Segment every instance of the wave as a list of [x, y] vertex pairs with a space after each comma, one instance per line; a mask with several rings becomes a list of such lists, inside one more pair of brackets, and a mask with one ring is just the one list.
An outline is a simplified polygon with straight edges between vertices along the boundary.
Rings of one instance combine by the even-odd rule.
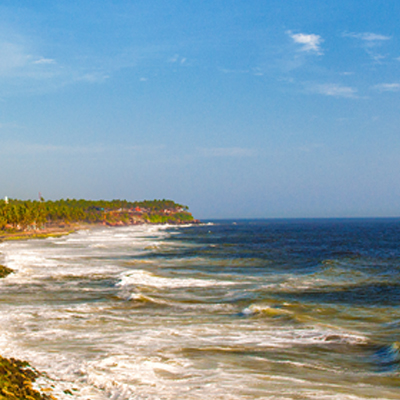
[[273, 338], [279, 342], [307, 345], [321, 344], [322, 345], [338, 344], [353, 345], [362, 345], [370, 343], [369, 339], [365, 336], [345, 329], [340, 327], [326, 324], [314, 317], [305, 313], [301, 306], [288, 304], [284, 306], [276, 306], [269, 304], [252, 304], [242, 310], [239, 315], [247, 317], [264, 319], [267, 321], [275, 320], [279, 321], [279, 326], [283, 328], [282, 322], [289, 322], [290, 326], [287, 331], [284, 327], [281, 332], [286, 332], [280, 337]]
[[373, 363], [379, 372], [390, 372], [395, 371], [400, 369], [400, 342], [393, 342], [392, 344], [379, 346], [374, 352], [371, 358]]
[[248, 307], [242, 310], [241, 314], [247, 316], [260, 315], [260, 314], [265, 316], [272, 317], [277, 317], [293, 315], [287, 310], [285, 310], [281, 308], [272, 307], [268, 305], [263, 305], [253, 304]]
[[127, 300], [128, 300], [143, 304], [149, 304], [154, 305], [152, 304], [159, 305], [168, 306], [172, 304], [172, 303], [162, 299], [158, 299], [153, 297], [147, 296], [143, 294], [139, 293], [133, 293], [128, 296]]
[[136, 285], [160, 288], [184, 288], [199, 287], [222, 286], [234, 285], [233, 282], [208, 279], [182, 278], [169, 278], [155, 275], [155, 274], [142, 270], [137, 270], [124, 273], [117, 285], [122, 287], [127, 286], [138, 286]]

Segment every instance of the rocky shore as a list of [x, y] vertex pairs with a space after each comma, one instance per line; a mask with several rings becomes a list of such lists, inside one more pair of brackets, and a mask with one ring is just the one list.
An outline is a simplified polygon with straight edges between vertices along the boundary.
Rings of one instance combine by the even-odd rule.
[[[7, 359], [0, 356], [0, 400], [10, 400], [14, 399], [21, 400], [55, 400], [55, 397], [48, 393], [41, 392], [33, 388], [34, 381], [40, 376], [40, 373], [35, 370], [26, 362], [14, 359], [14, 358]], [[51, 392], [50, 388], [45, 391]]]

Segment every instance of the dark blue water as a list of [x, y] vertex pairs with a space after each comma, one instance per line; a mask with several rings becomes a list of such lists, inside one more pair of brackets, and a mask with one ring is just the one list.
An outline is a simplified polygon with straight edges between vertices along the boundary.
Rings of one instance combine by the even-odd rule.
[[[302, 288], [292, 290], [290, 294], [277, 291], [275, 296], [295, 298], [301, 301], [310, 301], [353, 305], [360, 304], [379, 307], [384, 305], [398, 307], [400, 298], [400, 219], [394, 219], [324, 219], [320, 220], [265, 220], [213, 221], [213, 226], [195, 226], [184, 230], [182, 234], [172, 239], [195, 244], [195, 248], [186, 250], [183, 255], [188, 258], [206, 254], [208, 260], [226, 260], [220, 268], [206, 264], [196, 266], [197, 271], [206, 271], [218, 274], [228, 271], [239, 274], [267, 276], [291, 273], [305, 278], [326, 277], [325, 285], [315, 287], [311, 282], [309, 290]], [[176, 253], [170, 251], [164, 254], [158, 253], [155, 257], [183, 256], [181, 249], [177, 249]], [[234, 267], [235, 260], [241, 260], [241, 265]], [[340, 281], [340, 286], [335, 285]]]

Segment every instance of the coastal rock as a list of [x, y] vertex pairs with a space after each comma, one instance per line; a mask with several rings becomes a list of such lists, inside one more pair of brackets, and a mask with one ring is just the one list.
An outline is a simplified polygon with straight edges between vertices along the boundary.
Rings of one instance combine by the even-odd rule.
[[4, 278], [5, 277], [15, 271], [13, 271], [13, 270], [5, 266], [1, 265], [0, 266], [0, 278]]
[[38, 400], [56, 400], [51, 394], [43, 394], [33, 388], [32, 384], [40, 374], [32, 369], [27, 362], [20, 361], [12, 358], [8, 359], [0, 356], [0, 400], [8, 400], [12, 399], [23, 400], [29, 399]]

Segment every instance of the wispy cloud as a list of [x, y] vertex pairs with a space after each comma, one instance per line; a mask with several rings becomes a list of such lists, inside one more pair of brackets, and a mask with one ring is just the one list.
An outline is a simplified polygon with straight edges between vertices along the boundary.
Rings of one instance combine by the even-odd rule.
[[43, 71], [50, 71], [49, 67], [52, 68], [58, 68], [54, 59], [43, 57], [37, 54], [25, 44], [23, 40], [19, 41], [6, 39], [0, 37], [0, 78], [5, 77], [9, 78], [16, 77], [20, 78], [25, 76], [36, 77], [40, 77]]
[[168, 59], [168, 62], [171, 63], [175, 64], [177, 63], [181, 64], [185, 64], [187, 60], [187, 58], [185, 57], [181, 57], [180, 55], [176, 54], [174, 56]]
[[0, 37], [0, 85], [3, 95], [15, 95], [21, 93], [34, 93], [57, 89], [66, 85], [79, 82], [92, 83], [103, 83], [110, 75], [99, 68], [81, 65], [69, 65], [58, 62], [56, 59], [42, 56], [36, 53], [34, 49], [23, 43], [6, 41]]
[[345, 32], [347, 33], [343, 33], [343, 36], [353, 38], [361, 41], [361, 45], [365, 50], [370, 57], [378, 64], [379, 64], [387, 57], [376, 50], [379, 47], [384, 43], [392, 39], [390, 36], [368, 32], [360, 33], [351, 33]]
[[384, 41], [390, 40], [392, 38], [389, 36], [385, 36], [385, 35], [368, 32], [360, 33], [347, 33], [347, 32], [343, 34], [343, 36], [348, 37], [350, 37], [362, 40], [362, 41], [367, 42], [371, 44], [375, 44]]
[[84, 73], [80, 75], [78, 74], [76, 78], [76, 81], [85, 81], [91, 83], [100, 83], [106, 80], [110, 77], [107, 73], [101, 72], [91, 72], [89, 73]]
[[[118, 70], [136, 67], [140, 62], [144, 64], [150, 62], [165, 63], [165, 58], [171, 51], [168, 46], [151, 46], [137, 47], [130, 49], [121, 49], [111, 54], [103, 54], [99, 56], [92, 54], [77, 57], [73, 54], [68, 54], [60, 60], [53, 56], [51, 50], [47, 51], [45, 45], [40, 51], [32, 40], [23, 35], [9, 34], [0, 31], [0, 89], [3, 96], [25, 93], [39, 93], [56, 90], [67, 85], [78, 83], [86, 83], [93, 84], [102, 83]], [[185, 66], [190, 65], [185, 57], [175, 55], [168, 60], [171, 65]]]
[[22, 91], [27, 92], [31, 92], [36, 90], [41, 91], [46, 87], [67, 79], [66, 75], [70, 74], [69, 70], [57, 64], [54, 59], [35, 54], [35, 51], [21, 39], [12, 41], [0, 37], [0, 85], [3, 95], [11, 94], [14, 95]]
[[55, 64], [56, 62], [55, 60], [47, 58], [41, 58], [32, 62], [35, 64]]
[[349, 98], [358, 98], [357, 91], [356, 89], [348, 86], [344, 86], [339, 84], [333, 84], [329, 83], [327, 84], [321, 84], [313, 85], [315, 84], [309, 86], [309, 90], [312, 92], [328, 96], [336, 97]]
[[257, 154], [256, 150], [248, 148], [234, 147], [216, 147], [212, 148], [201, 148], [200, 151], [204, 156], [211, 157], [251, 157]]
[[385, 92], [399, 92], [400, 90], [400, 83], [384, 83], [376, 85], [373, 88], [380, 91]]
[[52, 90], [77, 82], [100, 83], [108, 78], [107, 67], [103, 61], [94, 58], [86, 57], [77, 58], [70, 54], [59, 60], [54, 55], [54, 46], [47, 47], [48, 40], [36, 37], [32, 37], [8, 27], [1, 27], [0, 32], [0, 88], [3, 96], [10, 95], [17, 95], [23, 93], [34, 93]]
[[312, 34], [299, 33], [295, 34], [291, 31], [287, 31], [287, 33], [292, 39], [295, 43], [300, 45], [300, 51], [306, 52], [310, 52], [318, 54], [322, 54], [320, 46], [323, 41], [320, 35]]

